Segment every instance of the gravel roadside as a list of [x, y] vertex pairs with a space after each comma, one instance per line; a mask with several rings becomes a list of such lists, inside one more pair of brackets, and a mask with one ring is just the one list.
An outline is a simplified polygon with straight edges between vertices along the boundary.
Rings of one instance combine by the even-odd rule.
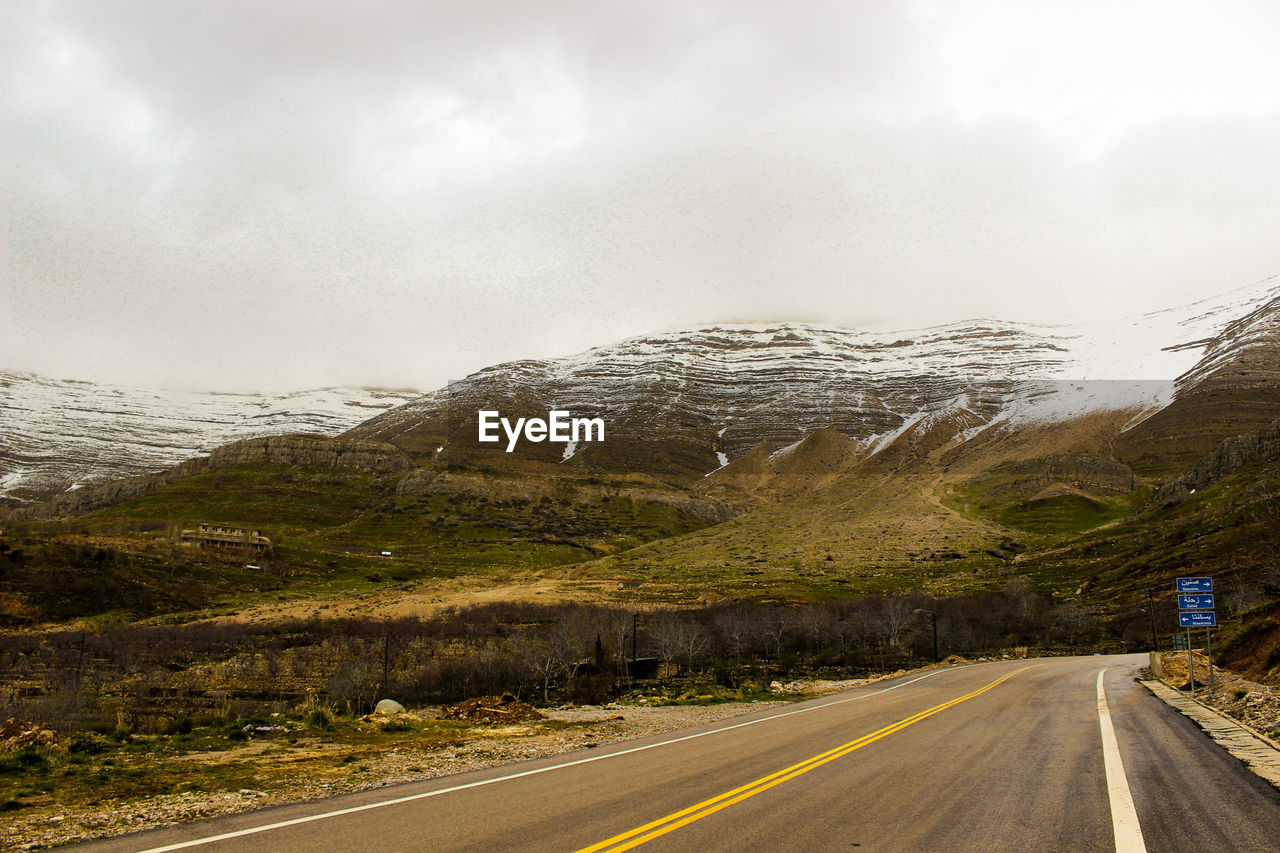
[[[363, 757], [342, 777], [292, 779], [283, 787], [233, 792], [189, 792], [145, 797], [50, 814], [0, 815], [0, 848], [28, 850], [112, 836], [289, 803], [294, 803], [403, 783], [467, 772], [510, 762], [556, 755], [582, 748], [660, 734], [789, 704], [783, 700], [730, 703], [706, 706], [576, 706], [547, 710], [548, 719], [580, 724], [571, 729], [544, 732], [534, 725], [515, 725], [476, 730], [476, 737], [458, 746], [425, 750], [399, 748]], [[804, 685], [808, 695], [842, 689], [863, 682], [829, 682]]]

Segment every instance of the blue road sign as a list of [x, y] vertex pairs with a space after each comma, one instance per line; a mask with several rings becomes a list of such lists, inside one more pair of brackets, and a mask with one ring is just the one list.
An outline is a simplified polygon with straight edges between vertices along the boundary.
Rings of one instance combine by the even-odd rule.
[[1178, 606], [1180, 610], [1188, 610], [1211, 609], [1215, 608], [1214, 597], [1212, 593], [1206, 594], [1182, 594], [1178, 595]]
[[1185, 628], [1207, 628], [1216, 627], [1216, 613], [1212, 610], [1202, 610], [1198, 611], [1179, 612], [1179, 626]]
[[1183, 577], [1177, 579], [1177, 591], [1180, 593], [1205, 593], [1213, 591], [1213, 582], [1212, 578], [1206, 577]]

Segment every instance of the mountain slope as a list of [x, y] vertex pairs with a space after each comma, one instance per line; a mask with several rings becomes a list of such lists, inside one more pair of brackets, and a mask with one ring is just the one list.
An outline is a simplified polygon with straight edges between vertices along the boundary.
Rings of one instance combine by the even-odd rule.
[[[1238, 321], [1222, 305], [1155, 322], [1158, 333], [1197, 335], [1153, 358], [1148, 367], [1180, 364], [1180, 378], [1137, 379], [1147, 367], [1126, 361], [1105, 380], [1085, 379], [1096, 344], [1083, 334], [983, 321], [889, 336], [803, 326], [723, 327], [638, 338], [566, 359], [500, 364], [364, 422], [335, 440], [260, 440], [218, 450], [199, 471], [196, 462], [105, 510], [97, 501], [72, 525], [23, 509], [36, 533], [87, 530], [162, 549], [166, 530], [198, 519], [263, 528], [281, 539], [280, 554], [314, 583], [379, 574], [385, 548], [414, 568], [403, 575], [435, 583], [464, 574], [509, 583], [513, 572], [550, 572], [565, 584], [607, 595], [687, 603], [703, 591], [781, 600], [923, 588], [938, 595], [995, 587], [1024, 576], [1064, 594], [1107, 582], [1096, 551], [1121, 547], [1127, 563], [1126, 595], [1150, 559], [1177, 550], [1160, 535], [1197, 529], [1186, 508], [1158, 510], [1156, 477], [1213, 435], [1265, 416], [1274, 401], [1278, 292], [1244, 299]], [[1239, 529], [1250, 466], [1274, 465], [1269, 434], [1230, 444], [1184, 492], [1209, 484], [1215, 541], [1253, 560]], [[607, 420], [606, 442], [580, 445], [526, 442], [513, 454], [476, 441], [476, 411], [496, 408], [508, 417], [544, 415], [553, 407]], [[100, 491], [84, 489], [46, 506], [63, 516]], [[363, 452], [380, 465], [344, 474], [332, 462]], [[323, 455], [307, 441], [337, 444]]]
[[[1012, 562], [1022, 552], [1048, 546], [1064, 534], [1117, 518], [1127, 510], [1123, 466], [1110, 467], [1105, 458], [1109, 441], [1133, 413], [1126, 411], [1100, 411], [1069, 421], [997, 427], [968, 442], [959, 439], [971, 428], [970, 412], [956, 411], [947, 416], [920, 419], [876, 454], [857, 453], [828, 434], [818, 433], [768, 461], [750, 453], [709, 477], [702, 489], [713, 495], [746, 494], [749, 501], [772, 489], [787, 489], [810, 482], [812, 488], [773, 493], [774, 500], [718, 526], [644, 546], [590, 565], [587, 576], [643, 578], [653, 596], [679, 596], [691, 581], [703, 589], [769, 597], [806, 597], [842, 589], [855, 594], [923, 587], [935, 595], [997, 586], [1021, 572]], [[1048, 498], [1057, 491], [1099, 503], [1099, 518], [1068, 524], [1036, 517], [1023, 526], [1011, 526], [1009, 509], [1028, 496]], [[1027, 460], [1036, 463], [992, 483], [973, 481], [987, 472], [1006, 471]], [[1070, 499], [1032, 508], [1040, 515], [1070, 511]], [[1064, 459], [1098, 459], [1097, 464], [1062, 464]], [[1012, 483], [1016, 490], [995, 491]]]
[[[873, 454], [921, 419], [964, 410], [973, 423], [961, 436], [966, 441], [991, 429], [1067, 420], [1092, 411], [1134, 410], [1136, 422], [1174, 401], [1174, 378], [1180, 374], [1176, 405], [1128, 431], [1118, 448], [1127, 461], [1148, 476], [1161, 476], [1196, 459], [1226, 435], [1258, 428], [1274, 416], [1275, 306], [1280, 290], [1274, 278], [1184, 307], [1129, 319], [1100, 316], [1087, 327], [1048, 327], [983, 320], [907, 332], [873, 333], [785, 324], [756, 328], [725, 326], [640, 337], [566, 358], [495, 365], [429, 395], [356, 389], [326, 389], [285, 395], [199, 394], [126, 388], [0, 372], [0, 407], [6, 426], [0, 449], [0, 497], [28, 499], [123, 476], [157, 472], [218, 445], [255, 436], [296, 432], [330, 435], [352, 428], [352, 437], [390, 441], [418, 458], [457, 465], [519, 458], [622, 472], [638, 471], [689, 484], [758, 447], [770, 453], [830, 426]], [[604, 443], [520, 443], [515, 454], [476, 440], [478, 410], [495, 408], [508, 417], [545, 417], [553, 407], [606, 421]], [[1205, 433], [1174, 456], [1169, 453], [1181, 435], [1199, 430]]]
[[[960, 439], [966, 440], [993, 426], [1007, 428], [1072, 419], [1094, 411], [1131, 411], [1135, 422], [1202, 388], [1219, 395], [1225, 382], [1234, 390], [1225, 407], [1228, 413], [1247, 396], [1264, 419], [1270, 379], [1240, 392], [1239, 375], [1257, 378], [1271, 369], [1274, 307], [1280, 300], [1280, 279], [1271, 279], [1187, 306], [1130, 318], [1101, 317], [1086, 327], [1056, 327], [978, 320], [921, 330], [873, 333], [789, 323], [762, 327], [722, 326], [643, 336], [559, 359], [519, 361], [493, 366], [353, 428], [350, 437], [391, 442], [417, 456], [459, 465], [506, 456], [506, 441], [488, 444], [477, 441], [477, 412], [494, 409], [509, 419], [543, 417], [554, 408], [605, 421], [605, 442], [568, 444], [519, 442], [513, 455], [541, 461], [647, 473], [689, 483], [760, 447], [770, 452], [832, 427], [873, 455], [919, 421], [961, 411], [971, 422]], [[1159, 433], [1160, 418], [1133, 434], [1132, 458], [1146, 455], [1142, 435]], [[1188, 464], [1221, 439], [1220, 429], [1185, 451]], [[1143, 469], [1160, 474], [1161, 466], [1147, 463]]]
[[[481, 444], [477, 439], [477, 411], [498, 410], [505, 417], [545, 417], [551, 408], [605, 420], [606, 441], [573, 445], [521, 442], [515, 452], [526, 458], [620, 471], [635, 470], [688, 482], [698, 479], [758, 446], [785, 446], [828, 426], [862, 442], [873, 453], [924, 416], [952, 410], [968, 411], [975, 426], [1014, 416], [1027, 421], [1051, 417], [1064, 392], [1073, 398], [1069, 405], [1112, 406], [1096, 394], [1080, 394], [1059, 383], [1078, 369], [1071, 336], [991, 320], [883, 335], [788, 324], [764, 328], [712, 327], [688, 332], [640, 337], [564, 359], [514, 362], [489, 368], [363, 424], [347, 433], [350, 437], [391, 442], [411, 453], [461, 463], [504, 455], [505, 444]], [[1159, 389], [1142, 388], [1146, 407], [1159, 403]]]
[[1213, 337], [1201, 342], [1204, 354], [1196, 365], [1177, 379], [1175, 398], [1171, 404], [1120, 436], [1115, 447], [1118, 455], [1141, 473], [1164, 477], [1189, 467], [1227, 437], [1263, 429], [1280, 417], [1280, 295], [1275, 296], [1227, 325]]
[[9, 497], [46, 497], [66, 489], [114, 479], [159, 471], [228, 443], [252, 437], [288, 433], [335, 434], [419, 395], [415, 392], [344, 388], [321, 389], [276, 395], [178, 392], [53, 379], [26, 373], [0, 372], [0, 409], [4, 418], [4, 439], [0, 447], [0, 494]]

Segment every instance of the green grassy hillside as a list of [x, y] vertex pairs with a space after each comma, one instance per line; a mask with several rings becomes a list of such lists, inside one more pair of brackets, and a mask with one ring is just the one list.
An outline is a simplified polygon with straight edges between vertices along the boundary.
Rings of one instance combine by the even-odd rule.
[[[1218, 576], [1233, 615], [1270, 595], [1262, 581], [1266, 562], [1279, 559], [1255, 516], [1260, 500], [1280, 490], [1277, 463], [1247, 467], [1175, 505], [1150, 503], [1151, 483], [1117, 494], [1130, 481], [1124, 467], [1104, 456], [1105, 422], [1030, 444], [1022, 437], [952, 446], [934, 434], [911, 438], [859, 463], [818, 489], [713, 524], [723, 506], [641, 475], [612, 475], [551, 465], [417, 470], [410, 476], [294, 467], [226, 468], [193, 476], [80, 519], [10, 525], [3, 537], [10, 549], [43, 555], [0, 574], [0, 608], [12, 624], [111, 613], [121, 616], [222, 613], [279, 600], [430, 594], [464, 577], [498, 586], [554, 577], [568, 596], [579, 592], [629, 602], [691, 604], [710, 595], [778, 601], [824, 600], [920, 589], [938, 597], [1001, 589], [1011, 580], [1025, 579], [1040, 591], [1119, 615], [1144, 613], [1146, 590], [1156, 590], [1166, 610], [1178, 574]], [[260, 529], [276, 543], [272, 557], [212, 556], [178, 546], [177, 534], [200, 521]], [[1052, 446], [1053, 456], [1033, 457], [1035, 446]]]
[[1072, 584], [1085, 584], [1089, 599], [1104, 607], [1125, 607], [1145, 598], [1147, 589], [1153, 590], [1158, 600], [1167, 600], [1173, 611], [1174, 579], [1179, 576], [1202, 575], [1215, 576], [1220, 600], [1228, 611], [1245, 609], [1252, 596], [1262, 593], [1268, 567], [1280, 563], [1280, 555], [1259, 514], [1264, 504], [1280, 492], [1280, 463], [1248, 466], [1174, 505], [1153, 502], [1118, 523], [1066, 539], [1056, 547], [1026, 555], [1026, 571], [1045, 584], [1065, 589]]
[[[11, 550], [40, 555], [45, 580], [65, 573], [74, 580], [54, 582], [47, 596], [25, 575], [0, 576], [0, 594], [7, 595], [14, 620], [62, 619], [116, 610], [132, 616], [204, 607], [222, 600], [245, 604], [256, 590], [351, 594], [389, 583], [427, 582], [465, 575], [496, 577], [567, 564], [705, 527], [709, 523], [679, 491], [637, 487], [635, 478], [602, 479], [579, 472], [553, 478], [470, 472], [464, 482], [447, 484], [436, 491], [396, 494], [397, 477], [327, 469], [264, 467], [221, 469], [184, 479], [79, 519], [11, 524], [3, 537]], [[206, 554], [177, 544], [180, 532], [202, 522], [261, 530], [275, 543], [272, 555]], [[91, 576], [103, 578], [96, 593], [58, 598], [56, 589], [84, 586], [86, 576], [80, 552], [101, 553]], [[536, 481], [538, 497], [528, 496], [530, 481]], [[139, 584], [155, 593], [129, 592]]]

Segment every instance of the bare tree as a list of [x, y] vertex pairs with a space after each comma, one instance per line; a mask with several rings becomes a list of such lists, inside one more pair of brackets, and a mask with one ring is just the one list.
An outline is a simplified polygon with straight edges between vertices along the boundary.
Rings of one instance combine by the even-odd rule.
[[715, 614], [715, 625], [727, 642], [735, 660], [741, 659], [748, 642], [758, 627], [758, 620], [741, 607], [733, 607]]
[[1078, 642], [1079, 638], [1094, 626], [1095, 621], [1093, 616], [1088, 611], [1073, 604], [1065, 603], [1056, 608], [1053, 615], [1057, 624], [1066, 636], [1068, 642], [1073, 645]]
[[688, 670], [692, 668], [708, 646], [707, 636], [698, 623], [690, 618], [680, 613], [667, 613], [660, 618], [654, 628], [653, 635], [658, 653], [666, 664], [678, 658], [682, 658]]
[[615, 655], [619, 675], [629, 678], [630, 674], [627, 662], [632, 642], [632, 633], [637, 630], [637, 621], [634, 615], [625, 612], [609, 610], [605, 615], [602, 630], [603, 634], [610, 639], [612, 649]]
[[533, 668], [542, 679], [544, 704], [549, 704], [550, 684], [563, 674], [568, 673], [573, 659], [571, 647], [567, 640], [567, 635], [559, 631], [552, 631], [532, 642], [526, 649]]
[[912, 606], [907, 597], [899, 595], [890, 595], [883, 598], [881, 602], [881, 611], [882, 623], [889, 646], [897, 646], [900, 635], [906, 623], [912, 616]]
[[831, 637], [834, 632], [836, 621], [827, 609], [820, 607], [810, 607], [801, 612], [801, 620], [807, 640], [812, 648], [821, 649], [829, 646]]
[[774, 607], [771, 613], [766, 626], [766, 633], [773, 642], [775, 660], [781, 658], [781, 650], [785, 637], [792, 627], [793, 620], [790, 611], [782, 607]]
[[1010, 580], [1005, 584], [1004, 593], [1014, 606], [1024, 626], [1030, 623], [1038, 605], [1038, 599], [1025, 578], [1015, 578]]
[[367, 655], [355, 654], [342, 660], [329, 680], [328, 689], [330, 702], [346, 704], [353, 712], [362, 712], [372, 708], [381, 679], [381, 666]]

